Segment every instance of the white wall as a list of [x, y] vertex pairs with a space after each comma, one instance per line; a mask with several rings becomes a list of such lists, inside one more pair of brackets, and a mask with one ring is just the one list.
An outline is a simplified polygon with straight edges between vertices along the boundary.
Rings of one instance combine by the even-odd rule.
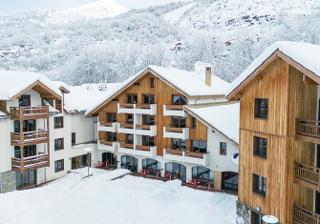
[[0, 134], [1, 138], [0, 143], [0, 160], [1, 158], [0, 165], [0, 172], [4, 172], [12, 170], [11, 169], [11, 159], [14, 153], [13, 145], [12, 147], [11, 144], [11, 140], [10, 133], [13, 132], [13, 122], [12, 120], [8, 118], [9, 119], [0, 119]]

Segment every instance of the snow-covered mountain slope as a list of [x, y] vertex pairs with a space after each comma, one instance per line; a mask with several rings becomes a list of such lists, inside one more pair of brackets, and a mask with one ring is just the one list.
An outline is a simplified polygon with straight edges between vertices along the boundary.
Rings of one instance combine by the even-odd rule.
[[90, 2], [84, 5], [77, 7], [69, 9], [65, 9], [49, 13], [48, 17], [48, 21], [52, 23], [63, 23], [74, 22], [78, 20], [89, 19], [99, 19], [111, 17], [124, 13], [129, 10], [114, 0], [99, 0], [94, 2]]
[[[125, 13], [126, 9], [114, 10], [112, 0], [105, 0], [84, 5], [77, 8], [54, 12], [41, 12], [0, 17], [0, 69], [39, 71], [59, 78], [70, 83], [79, 84], [86, 82], [99, 82], [103, 80], [111, 82], [117, 82], [122, 80], [151, 64], [165, 66], [169, 66], [174, 56], [171, 50], [177, 42], [183, 44], [175, 60], [178, 68], [193, 70], [195, 62], [200, 60], [211, 63], [214, 68], [214, 73], [227, 81], [231, 81], [244, 70], [247, 65], [268, 46], [275, 41], [281, 40], [302, 41], [320, 44], [320, 0], [196, 0], [153, 7], [145, 9], [131, 10]], [[112, 14], [108, 10], [116, 13]]]

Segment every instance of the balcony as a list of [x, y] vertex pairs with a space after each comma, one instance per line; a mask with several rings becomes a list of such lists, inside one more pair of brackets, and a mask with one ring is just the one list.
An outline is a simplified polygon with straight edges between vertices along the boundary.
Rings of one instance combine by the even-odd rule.
[[186, 113], [183, 109], [183, 105], [163, 105], [163, 115], [166, 116], [175, 116], [186, 117]]
[[122, 143], [120, 144], [119, 153], [133, 155], [137, 156], [150, 157], [155, 157], [157, 154], [157, 147], [155, 146], [150, 146], [136, 145], [134, 148], [134, 145], [130, 144], [126, 144]]
[[11, 133], [11, 145], [19, 146], [23, 144], [24, 145], [33, 145], [37, 144], [48, 143], [49, 135], [48, 131], [46, 130], [41, 130], [43, 131], [39, 131], [23, 132], [21, 136], [20, 133]]
[[163, 127], [163, 134], [164, 138], [176, 138], [185, 140], [189, 138], [189, 128], [184, 128], [168, 127]]
[[297, 119], [297, 126], [296, 133], [297, 137], [305, 141], [308, 141], [316, 144], [320, 144], [320, 121], [314, 120]]
[[118, 103], [118, 113], [122, 113], [137, 114], [155, 115], [157, 114], [157, 105], [155, 104], [132, 104]]
[[302, 224], [320, 224], [320, 215], [303, 208], [295, 205], [294, 207], [293, 214], [293, 223]]
[[157, 135], [157, 126], [155, 125], [136, 125], [136, 127], [135, 134], [140, 135], [150, 136], [154, 136]]
[[37, 119], [48, 118], [49, 114], [49, 111], [47, 106], [40, 106], [36, 107], [11, 107], [10, 110], [10, 114], [12, 118], [12, 119], [19, 120]]
[[12, 170], [22, 172], [30, 170], [37, 169], [50, 166], [49, 165], [49, 156], [46, 154], [41, 154], [33, 156], [29, 157], [26, 157], [21, 160], [20, 158], [12, 158]]
[[118, 123], [118, 133], [130, 134], [134, 134], [135, 130], [134, 131], [134, 126], [135, 125], [131, 124]]
[[206, 153], [202, 153], [189, 151], [185, 151], [170, 149], [164, 149], [164, 152], [163, 157], [165, 160], [172, 161], [182, 162], [186, 163], [195, 164], [203, 166], [207, 166], [208, 164], [208, 158]]
[[102, 131], [116, 133], [118, 129], [118, 123], [116, 122], [100, 122], [98, 126], [98, 131]]
[[296, 182], [314, 190], [320, 190], [320, 168], [318, 168], [300, 163], [296, 162], [295, 165], [295, 180]]
[[118, 142], [114, 142], [105, 140], [99, 140], [99, 144], [98, 149], [104, 151], [108, 151], [114, 153], [118, 152], [119, 144]]

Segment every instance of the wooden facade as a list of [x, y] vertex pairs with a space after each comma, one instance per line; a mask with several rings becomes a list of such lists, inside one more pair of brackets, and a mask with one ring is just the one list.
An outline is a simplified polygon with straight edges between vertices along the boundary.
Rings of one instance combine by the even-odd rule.
[[[261, 214], [270, 214], [279, 218], [280, 223], [286, 224], [293, 223], [304, 223], [308, 224], [319, 223], [310, 221], [301, 214], [305, 214], [304, 210], [314, 212], [314, 186], [303, 184], [303, 180], [297, 180], [297, 174], [303, 175], [304, 173], [297, 167], [297, 163], [301, 163], [310, 168], [315, 166], [315, 145], [302, 135], [297, 135], [297, 121], [301, 119], [314, 120], [316, 117], [317, 107], [317, 85], [313, 82], [307, 82], [304, 75], [298, 68], [279, 57], [272, 57], [267, 60], [268, 64], [264, 64], [259, 67], [254, 77], [241, 88], [232, 99], [240, 99], [240, 153], [239, 176], [239, 189], [238, 194], [240, 202], [251, 208], [251, 211]], [[267, 139], [267, 156], [264, 158], [257, 156], [253, 153], [254, 144], [253, 140], [255, 136]], [[255, 100], [259, 98], [262, 99], [268, 99], [268, 115], [267, 119], [255, 118]], [[266, 177], [266, 192], [264, 196], [253, 191], [253, 174]], [[303, 178], [312, 178], [311, 174]], [[296, 208], [304, 208], [300, 210]]]
[[[167, 127], [170, 129], [172, 126], [172, 116], [164, 116], [163, 106], [167, 104], [167, 109], [178, 110], [182, 110], [183, 105], [172, 105], [172, 95], [183, 95], [183, 93], [156, 77], [150, 71], [132, 84], [125, 88], [119, 94], [115, 96], [106, 104], [98, 110], [98, 118], [101, 123], [107, 123], [106, 118], [108, 113], [116, 113], [117, 117], [117, 122], [126, 126], [127, 120], [127, 115], [122, 113], [118, 113], [117, 108], [118, 102], [122, 106], [131, 107], [127, 105], [127, 94], [132, 94], [137, 95], [138, 101], [136, 105], [137, 108], [148, 108], [143, 103], [143, 95], [155, 95], [155, 103], [157, 106], [157, 111], [155, 116], [155, 124], [157, 127], [157, 134], [155, 137], [155, 144], [157, 147], [157, 155], [162, 156], [164, 148], [172, 148], [171, 138], [163, 138], [163, 127]], [[186, 114], [186, 128], [189, 128], [189, 138], [187, 141], [187, 150], [190, 150], [192, 140], [200, 140], [207, 141], [207, 128], [203, 123], [196, 121], [196, 128], [191, 128], [191, 116]], [[121, 143], [125, 142], [126, 134], [121, 133], [117, 133], [117, 141]], [[106, 137], [106, 132], [100, 131], [99, 134], [99, 139], [103, 141]], [[151, 80], [155, 80], [153, 88], [150, 84]], [[188, 97], [184, 95], [188, 99]]]

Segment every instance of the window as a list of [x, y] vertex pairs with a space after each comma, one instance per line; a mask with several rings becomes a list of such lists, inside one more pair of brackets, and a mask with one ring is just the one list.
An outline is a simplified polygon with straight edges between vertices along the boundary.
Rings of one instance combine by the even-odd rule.
[[55, 172], [59, 172], [64, 170], [64, 159], [59, 160], [55, 161]]
[[62, 112], [62, 101], [60, 100], [55, 100], [56, 108], [61, 114]]
[[126, 144], [133, 144], [133, 142], [134, 136], [131, 134], [127, 134], [126, 137]]
[[155, 117], [150, 115], [143, 115], [142, 117], [142, 121], [143, 125], [155, 125]]
[[153, 95], [143, 95], [143, 103], [146, 104], [155, 104], [155, 96]]
[[142, 136], [142, 145], [145, 146], [154, 146], [155, 144], [154, 137], [148, 136]]
[[107, 141], [112, 142], [118, 141], [117, 140], [117, 134], [115, 133], [110, 132], [106, 132], [106, 135]]
[[255, 99], [255, 118], [267, 119], [268, 117], [268, 99]]
[[195, 129], [196, 128], [196, 124], [197, 122], [196, 118], [192, 117], [191, 118], [191, 128]]
[[71, 140], [72, 146], [76, 144], [76, 133], [74, 132], [72, 133], [71, 134]]
[[54, 127], [55, 129], [59, 128], [63, 128], [64, 124], [63, 119], [64, 121], [63, 116], [59, 117], [55, 117], [54, 120]]
[[266, 179], [265, 177], [254, 174], [253, 175], [253, 192], [257, 193], [264, 196], [266, 195]]
[[23, 107], [27, 107], [31, 106], [31, 96], [29, 95], [21, 95], [19, 99], [19, 108], [20, 106]]
[[[23, 151], [23, 155], [24, 157], [28, 157], [35, 156], [37, 153], [36, 145], [30, 145], [28, 146], [24, 146]], [[14, 146], [14, 158], [21, 158], [21, 148], [18, 146]]]
[[107, 113], [107, 122], [113, 122], [111, 123], [116, 122], [117, 122], [117, 117], [116, 113]]
[[150, 88], [155, 88], [155, 78], [150, 78]]
[[172, 127], [181, 128], [185, 128], [186, 126], [186, 119], [183, 117], [172, 117]]
[[[23, 123], [23, 132], [36, 131], [36, 120], [24, 120]], [[20, 132], [20, 122], [19, 120], [15, 120], [14, 123], [14, 132]]]
[[207, 146], [205, 141], [196, 140], [192, 140], [192, 151], [197, 152], [206, 153], [207, 151]]
[[227, 143], [225, 142], [220, 142], [220, 155], [227, 155]]
[[255, 155], [260, 157], [267, 158], [267, 139], [265, 138], [254, 136], [253, 150], [254, 154]]
[[175, 105], [185, 105], [187, 104], [187, 100], [185, 96], [179, 95], [173, 95], [172, 98], [172, 104]]
[[127, 97], [127, 103], [131, 104], [135, 104], [138, 103], [138, 98], [136, 94], [128, 94]]
[[178, 149], [184, 151], [186, 150], [186, 141], [181, 139], [177, 139], [173, 138], [172, 141], [172, 149]]
[[133, 114], [127, 114], [126, 116], [127, 124], [133, 124]]
[[60, 139], [55, 139], [54, 141], [55, 151], [62, 150], [64, 149], [64, 139], [62, 138], [58, 138]]

